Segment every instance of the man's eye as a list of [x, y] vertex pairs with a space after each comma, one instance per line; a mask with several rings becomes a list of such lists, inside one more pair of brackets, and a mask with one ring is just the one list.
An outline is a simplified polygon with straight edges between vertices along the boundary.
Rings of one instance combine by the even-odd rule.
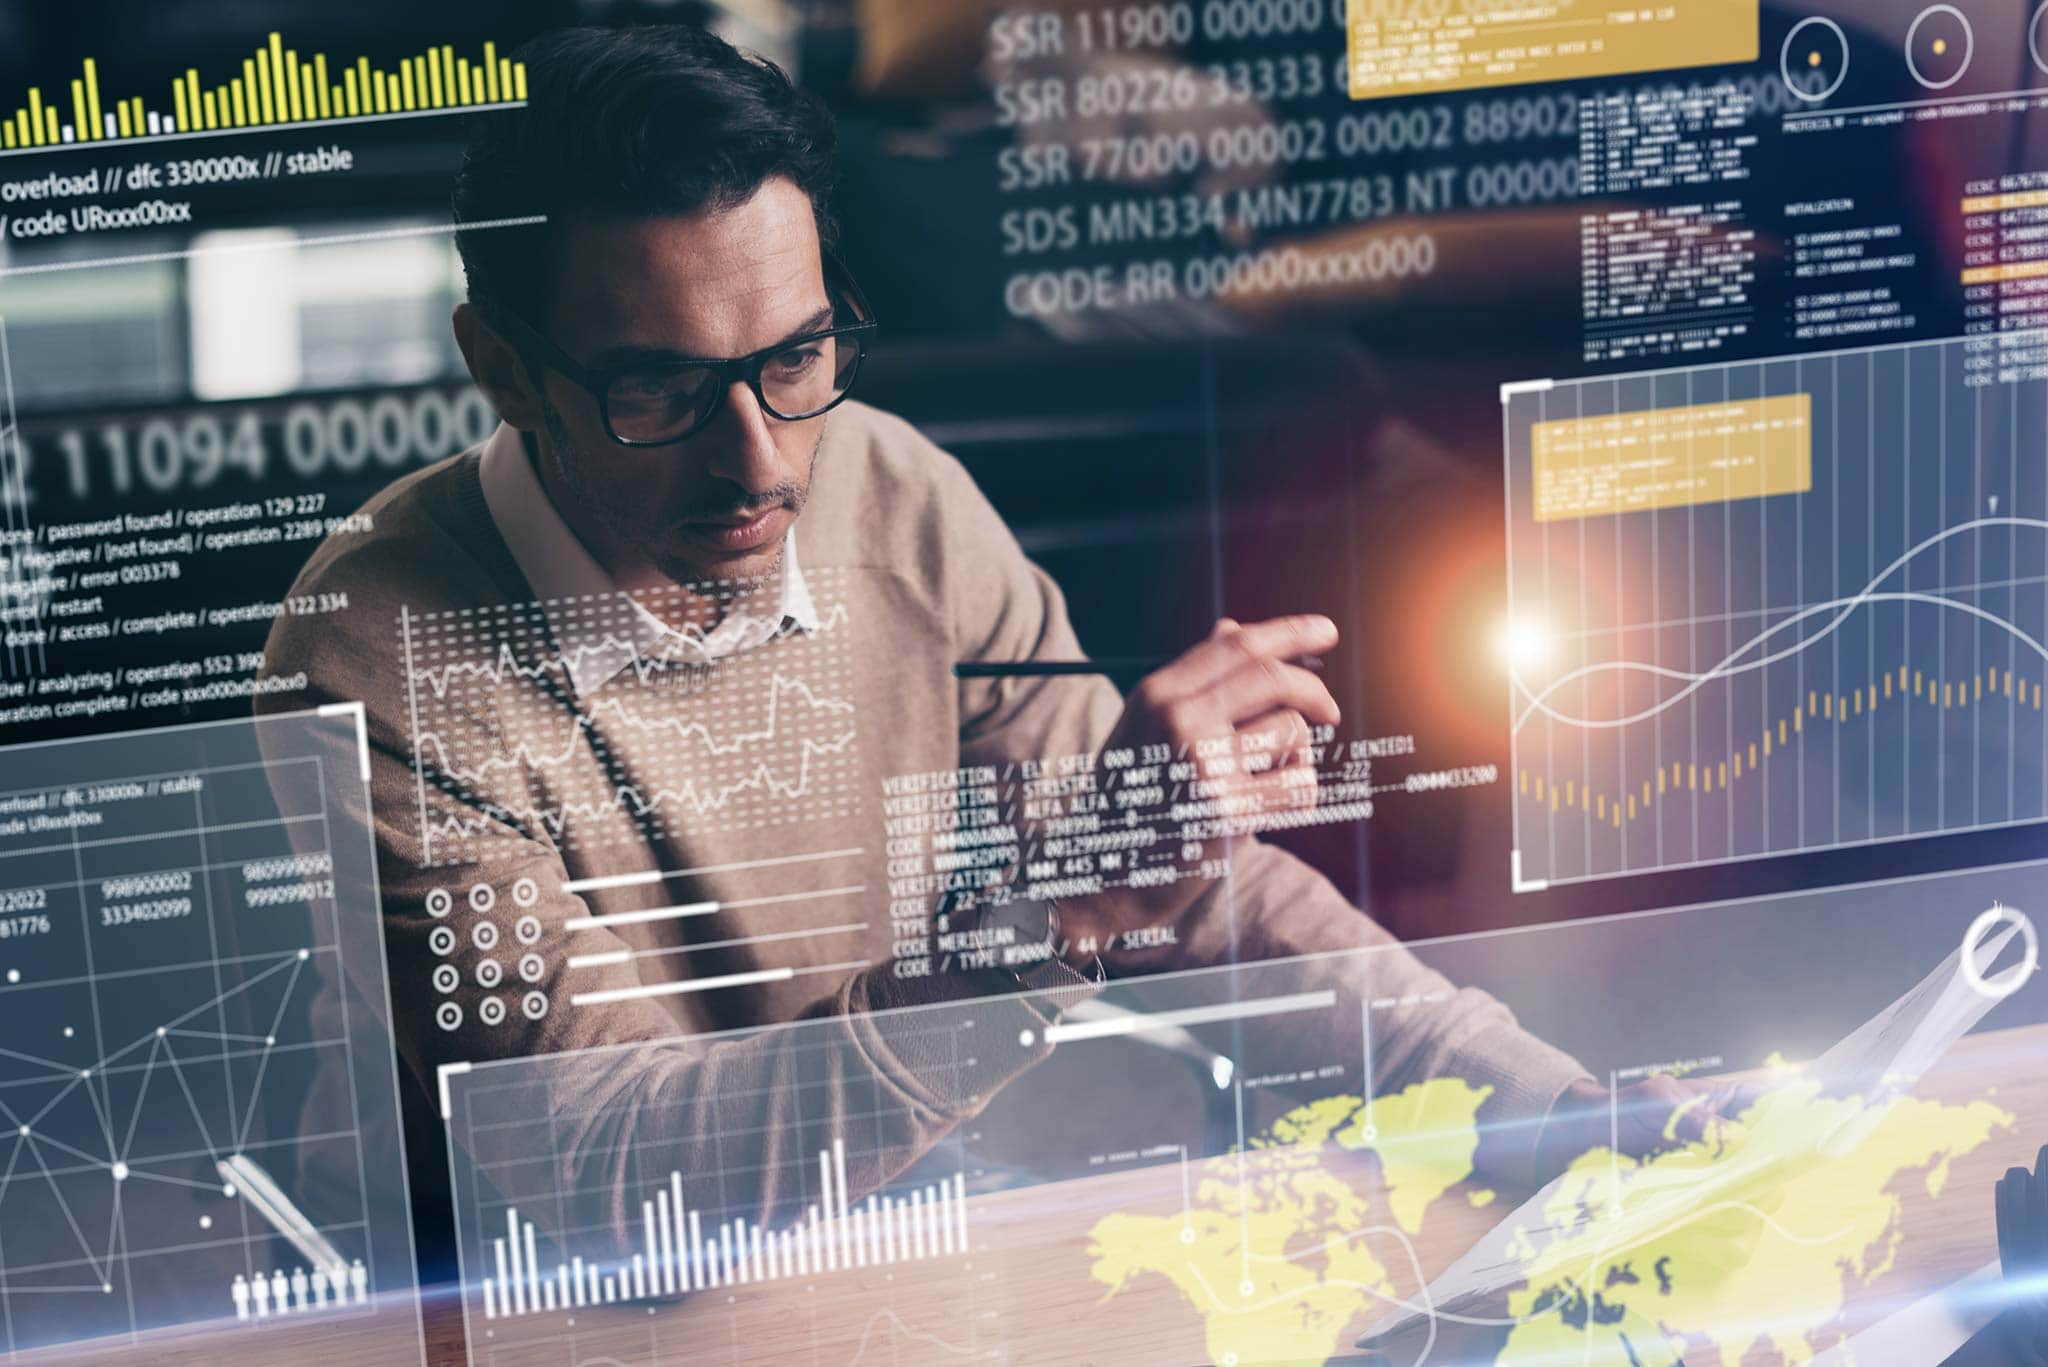
[[771, 369], [785, 376], [802, 374], [820, 359], [820, 348], [814, 345], [790, 350], [775, 355], [770, 362]]
[[659, 401], [689, 396], [702, 386], [702, 378], [690, 372], [653, 372], [621, 376], [612, 383], [613, 397], [631, 401]]

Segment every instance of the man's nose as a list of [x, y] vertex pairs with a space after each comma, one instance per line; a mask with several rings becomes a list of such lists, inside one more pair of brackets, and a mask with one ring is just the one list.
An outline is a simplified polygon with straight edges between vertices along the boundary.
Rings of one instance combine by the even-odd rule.
[[748, 384], [734, 382], [711, 426], [713, 452], [709, 472], [745, 489], [750, 495], [762, 493], [789, 479], [771, 428], [774, 421], [763, 410]]

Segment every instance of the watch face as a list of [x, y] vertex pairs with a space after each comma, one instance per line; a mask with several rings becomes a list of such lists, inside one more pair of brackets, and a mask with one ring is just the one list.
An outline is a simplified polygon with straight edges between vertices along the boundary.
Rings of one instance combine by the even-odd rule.
[[1014, 937], [1007, 942], [1018, 945], [1043, 945], [1051, 940], [1055, 925], [1053, 905], [1049, 902], [1033, 900], [1006, 903], [989, 908], [984, 915], [981, 927], [988, 932], [1006, 928], [1014, 932]]

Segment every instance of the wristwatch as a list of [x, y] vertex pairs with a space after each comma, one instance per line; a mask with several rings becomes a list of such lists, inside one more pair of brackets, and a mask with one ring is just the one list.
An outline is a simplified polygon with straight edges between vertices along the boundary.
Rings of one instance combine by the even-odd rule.
[[1087, 973], [1076, 969], [1061, 955], [1064, 947], [1058, 903], [1050, 899], [982, 903], [963, 911], [946, 912], [949, 928], [976, 933], [976, 938], [995, 955], [995, 968], [1029, 991], [1101, 986], [1107, 979], [1100, 957], [1094, 958]]

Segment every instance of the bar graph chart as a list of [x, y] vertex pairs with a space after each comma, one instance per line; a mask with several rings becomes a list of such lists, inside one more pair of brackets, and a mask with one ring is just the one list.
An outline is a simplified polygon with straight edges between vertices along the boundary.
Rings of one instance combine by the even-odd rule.
[[116, 97], [104, 90], [96, 59], [84, 59], [80, 73], [46, 95], [41, 86], [31, 86], [20, 104], [0, 124], [0, 152], [33, 152], [73, 144], [145, 140], [260, 127], [293, 126], [516, 104], [526, 101], [525, 65], [498, 54], [495, 42], [485, 41], [478, 56], [458, 56], [448, 43], [387, 63], [375, 64], [366, 56], [330, 61], [326, 53], [301, 54], [274, 31], [238, 67], [206, 78], [194, 67], [172, 78], [154, 101], [142, 94]]
[[717, 1362], [806, 1360], [830, 1367], [867, 1362], [988, 1359], [1003, 1342], [995, 1271], [1012, 1252], [987, 1203], [1014, 1180], [1007, 1158], [989, 1158], [997, 1138], [976, 1113], [935, 1127], [929, 1096], [951, 1097], [977, 1112], [992, 1083], [1031, 1061], [1020, 1030], [1045, 1023], [1029, 1006], [979, 1000], [892, 1012], [449, 1065], [440, 1072], [470, 1367], [574, 1367], [607, 1358], [622, 1364], [707, 1360], [706, 1333], [734, 1347]]
[[965, 1252], [969, 1248], [964, 1180], [960, 1175], [899, 1194], [872, 1193], [858, 1203], [848, 1197], [843, 1140], [817, 1157], [821, 1200], [808, 1206], [803, 1219], [773, 1230], [735, 1216], [708, 1230], [698, 1210], [686, 1206], [681, 1173], [671, 1172], [667, 1186], [641, 1205], [642, 1248], [607, 1262], [589, 1261], [577, 1254], [542, 1268], [536, 1226], [514, 1207], [507, 1208], [505, 1234], [492, 1240], [492, 1270], [480, 1283], [486, 1320], [690, 1293], [713, 1288], [829, 1274], [840, 1270], [912, 1262]]

